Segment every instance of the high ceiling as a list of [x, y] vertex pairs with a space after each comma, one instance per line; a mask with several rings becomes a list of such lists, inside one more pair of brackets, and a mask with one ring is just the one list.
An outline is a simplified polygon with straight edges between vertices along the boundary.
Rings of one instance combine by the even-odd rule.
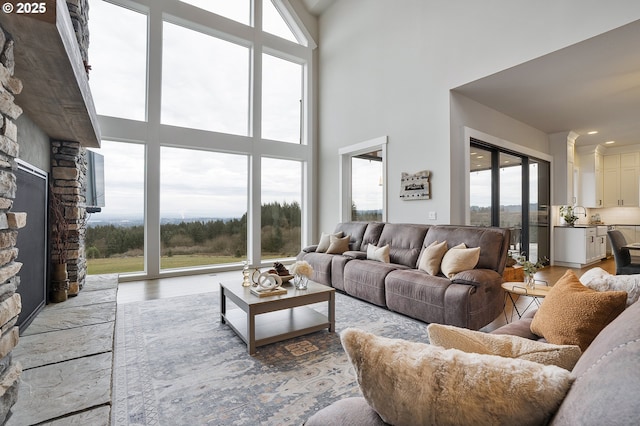
[[[640, 144], [640, 20], [604, 34], [459, 87], [454, 90], [467, 97], [549, 134], [572, 130], [580, 135], [576, 142], [577, 146], [600, 144], [612, 140], [616, 142], [610, 147]], [[588, 131], [599, 131], [589, 136]]]
[[311, 14], [318, 16], [322, 14], [329, 6], [335, 2], [335, 0], [302, 0], [302, 1]]

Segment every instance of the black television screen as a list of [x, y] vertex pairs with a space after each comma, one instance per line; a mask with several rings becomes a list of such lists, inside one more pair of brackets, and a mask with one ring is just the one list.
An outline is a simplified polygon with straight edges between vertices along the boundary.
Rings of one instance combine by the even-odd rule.
[[87, 150], [87, 180], [86, 191], [85, 193], [87, 210], [101, 211], [98, 209], [105, 206], [105, 189], [104, 176], [104, 156], [93, 151]]

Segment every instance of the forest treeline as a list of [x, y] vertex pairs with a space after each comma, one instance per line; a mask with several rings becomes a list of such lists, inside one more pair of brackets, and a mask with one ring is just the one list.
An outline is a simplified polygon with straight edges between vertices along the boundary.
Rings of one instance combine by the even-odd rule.
[[[160, 228], [160, 236], [162, 247], [162, 255], [170, 256], [181, 254], [212, 254], [225, 256], [244, 257], [247, 252], [247, 217], [246, 212], [241, 218], [191, 221], [184, 221], [177, 223], [162, 224]], [[262, 205], [261, 212], [262, 252], [281, 253], [285, 255], [295, 255], [300, 248], [301, 209], [297, 202], [289, 203], [274, 202]], [[86, 254], [88, 258], [104, 258], [116, 256], [141, 256], [144, 251], [144, 227], [140, 225], [127, 227], [110, 224], [87, 227], [86, 236]]]

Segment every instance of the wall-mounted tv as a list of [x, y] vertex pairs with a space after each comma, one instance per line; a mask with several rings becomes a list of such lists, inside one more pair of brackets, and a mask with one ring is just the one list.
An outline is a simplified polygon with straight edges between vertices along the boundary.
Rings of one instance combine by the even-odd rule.
[[87, 178], [86, 193], [85, 191], [87, 212], [90, 213], [101, 212], [101, 207], [105, 207], [105, 192], [104, 169], [104, 156], [93, 151], [87, 149]]

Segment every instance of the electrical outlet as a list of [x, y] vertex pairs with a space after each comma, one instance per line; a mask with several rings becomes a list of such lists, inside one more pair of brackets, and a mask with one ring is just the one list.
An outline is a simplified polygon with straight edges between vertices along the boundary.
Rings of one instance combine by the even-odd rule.
[[435, 211], [432, 211], [428, 212], [428, 219], [431, 220], [436, 220], [437, 218], [437, 213]]

